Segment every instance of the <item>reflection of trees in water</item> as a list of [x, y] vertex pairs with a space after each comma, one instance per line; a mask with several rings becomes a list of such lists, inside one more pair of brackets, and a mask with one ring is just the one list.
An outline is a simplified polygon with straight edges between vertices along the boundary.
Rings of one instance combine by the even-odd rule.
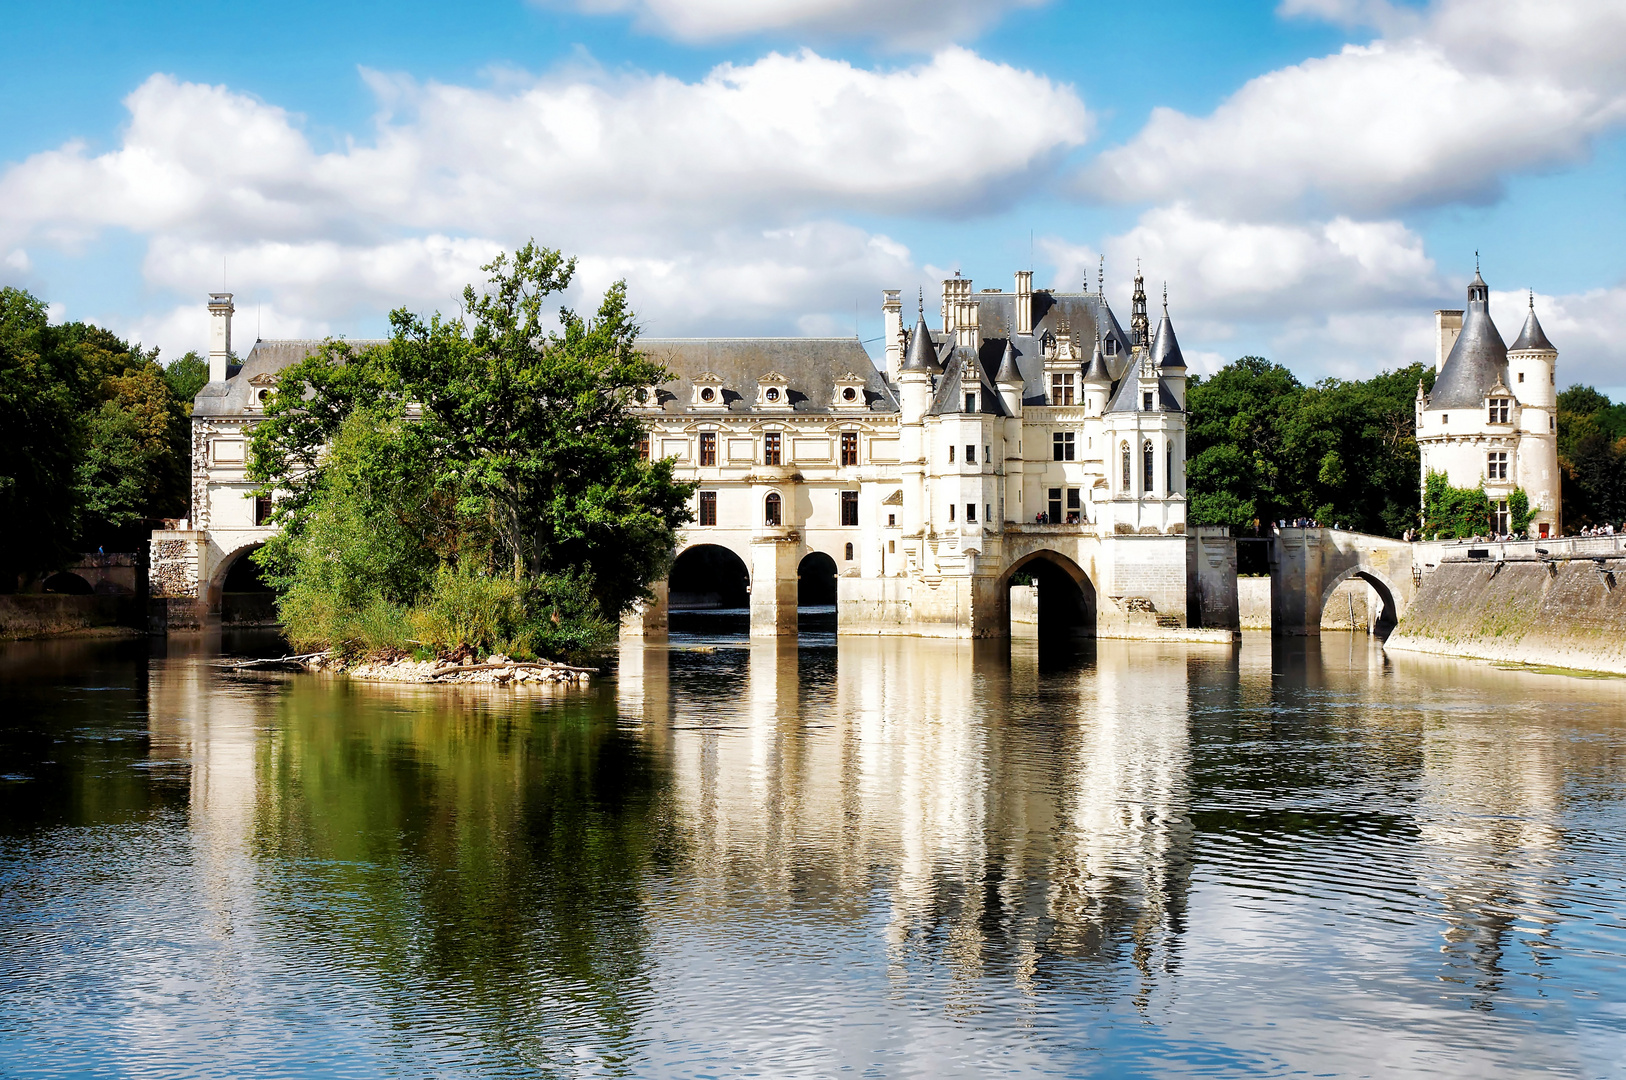
[[[289, 925], [290, 948], [320, 953], [317, 963], [348, 967], [357, 983], [373, 988], [400, 1023], [419, 1028], [437, 1011], [456, 1032], [478, 1030], [513, 1043], [491, 1048], [533, 1066], [579, 1067], [578, 1049], [590, 1048], [606, 1062], [622, 1057], [646, 995], [643, 884], [672, 859], [657, 809], [664, 783], [638, 741], [620, 732], [597, 699], [574, 698], [542, 715], [515, 703], [495, 708], [479, 693], [460, 699], [441, 690], [366, 688], [300, 681], [291, 686], [262, 752], [259, 844], [265, 853], [303, 867], [302, 893], [321, 918]], [[430, 985], [444, 991], [444, 1002], [423, 1001], [412, 988]]]

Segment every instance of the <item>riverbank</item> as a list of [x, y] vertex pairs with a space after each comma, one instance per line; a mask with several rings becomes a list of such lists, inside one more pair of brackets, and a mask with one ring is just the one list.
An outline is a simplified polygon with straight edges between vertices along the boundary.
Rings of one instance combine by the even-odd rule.
[[1597, 558], [1508, 558], [1504, 560], [1444, 560], [1424, 580], [1414, 601], [1385, 645], [1386, 651], [1461, 657], [1532, 666], [1626, 675], [1626, 580], [1626, 560]]
[[0, 639], [16, 640], [60, 636], [111, 636], [134, 635], [144, 632], [144, 610], [140, 599], [133, 595], [69, 595], [52, 593], [0, 594]]

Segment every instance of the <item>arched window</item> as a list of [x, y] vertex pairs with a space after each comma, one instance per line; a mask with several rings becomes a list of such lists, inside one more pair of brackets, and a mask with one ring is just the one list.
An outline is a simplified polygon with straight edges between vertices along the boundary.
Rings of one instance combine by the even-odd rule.
[[1167, 444], [1166, 455], [1166, 494], [1174, 494], [1173, 458], [1173, 447], [1172, 440]]
[[1154, 487], [1154, 472], [1155, 460], [1153, 444], [1148, 439], [1143, 445], [1143, 481], [1145, 494], [1152, 494]]
[[765, 497], [764, 510], [764, 524], [771, 527], [779, 527], [782, 523], [782, 505], [781, 496], [776, 492], [771, 492]]
[[854, 547], [853, 543], [849, 542], [845, 544], [845, 561], [851, 561], [854, 556]]
[[1122, 493], [1127, 494], [1132, 493], [1131, 460], [1131, 452], [1127, 442], [1122, 442], [1121, 447], [1122, 469], [1121, 485]]

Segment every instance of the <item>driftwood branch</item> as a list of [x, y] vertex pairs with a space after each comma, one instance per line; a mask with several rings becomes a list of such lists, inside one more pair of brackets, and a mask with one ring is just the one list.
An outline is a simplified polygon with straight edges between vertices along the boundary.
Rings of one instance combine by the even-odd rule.
[[276, 658], [265, 658], [233, 663], [225, 665], [235, 670], [258, 666], [301, 662], [328, 655], [329, 650], [305, 654], [293, 655]]
[[561, 664], [522, 662], [509, 662], [511, 663], [452, 666], [436, 670], [429, 675], [431, 679], [468, 672], [477, 672], [521, 668], [578, 673], [598, 674], [600, 669], [594, 668], [573, 667]]

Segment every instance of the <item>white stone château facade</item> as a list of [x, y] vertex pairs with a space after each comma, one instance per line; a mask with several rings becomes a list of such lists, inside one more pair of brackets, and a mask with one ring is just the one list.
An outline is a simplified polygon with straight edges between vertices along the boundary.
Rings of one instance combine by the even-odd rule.
[[1466, 310], [1437, 310], [1437, 377], [1431, 394], [1425, 395], [1420, 382], [1415, 410], [1423, 483], [1431, 471], [1445, 474], [1454, 487], [1483, 487], [1493, 507], [1488, 532], [1507, 533], [1511, 528], [1508, 502], [1515, 488], [1523, 489], [1535, 511], [1528, 528], [1534, 538], [1562, 535], [1556, 424], [1556, 350], [1547, 338], [1534, 311], [1533, 296], [1522, 330], [1511, 347], [1506, 345], [1489, 312], [1489, 289], [1477, 271], [1468, 287]]
[[[676, 376], [639, 394], [650, 456], [673, 458], [680, 478], [696, 481], [695, 521], [682, 531], [671, 580], [678, 603], [748, 603], [754, 635], [795, 634], [799, 585], [812, 573], [836, 577], [837, 625], [844, 632], [986, 637], [1009, 633], [1012, 581], [1037, 585], [1037, 621], [1065, 634], [1201, 638], [1196, 626], [1235, 627], [1235, 549], [1219, 529], [1203, 539], [1186, 533], [1185, 367], [1167, 308], [1153, 331], [1141, 278], [1136, 277], [1129, 332], [1120, 325], [1100, 289], [1068, 293], [1032, 288], [1032, 272], [1022, 271], [1010, 291], [982, 289], [957, 276], [944, 282], [935, 330], [920, 310], [910, 330], [898, 290], [884, 293], [885, 363], [879, 370], [856, 339], [642, 339], [637, 347]], [[199, 625], [221, 612], [222, 589], [232, 566], [269, 536], [268, 510], [245, 477], [248, 438], [278, 373], [321, 347], [317, 341], [257, 341], [240, 367], [230, 366], [232, 297], [211, 295], [210, 383], [197, 397], [193, 417], [193, 518], [152, 537], [153, 593], [169, 626]], [[624, 633], [665, 633], [667, 582], [655, 587], [660, 602], [626, 620]]]

